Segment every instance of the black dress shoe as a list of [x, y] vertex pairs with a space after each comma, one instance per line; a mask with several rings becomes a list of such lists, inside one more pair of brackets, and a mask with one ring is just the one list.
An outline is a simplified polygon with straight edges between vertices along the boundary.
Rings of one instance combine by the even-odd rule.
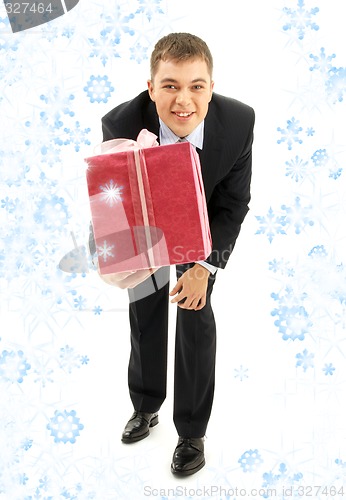
[[122, 435], [122, 442], [127, 443], [131, 443], [139, 441], [143, 439], [149, 435], [149, 428], [154, 426], [158, 424], [158, 413], [148, 413], [137, 411], [135, 411], [130, 419], [126, 425]]
[[178, 443], [173, 455], [171, 470], [173, 474], [184, 476], [193, 474], [200, 470], [205, 465], [204, 448], [204, 438], [183, 438], [179, 437]]

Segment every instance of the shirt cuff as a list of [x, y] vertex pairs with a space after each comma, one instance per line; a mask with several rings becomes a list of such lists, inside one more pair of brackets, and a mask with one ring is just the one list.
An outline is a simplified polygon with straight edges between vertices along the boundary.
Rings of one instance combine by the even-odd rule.
[[204, 261], [198, 261], [195, 263], [199, 264], [204, 267], [208, 270], [210, 271], [210, 273], [214, 275], [218, 269], [218, 268]]

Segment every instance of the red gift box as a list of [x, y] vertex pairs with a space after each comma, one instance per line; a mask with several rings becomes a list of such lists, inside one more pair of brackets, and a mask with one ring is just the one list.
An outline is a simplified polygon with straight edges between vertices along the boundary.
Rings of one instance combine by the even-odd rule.
[[188, 141], [170, 145], [140, 148], [142, 134], [157, 138], [145, 130], [138, 136], [138, 143], [122, 139], [104, 142], [101, 146], [107, 153], [87, 158], [87, 179], [94, 235], [97, 251], [100, 273], [106, 274], [193, 262], [207, 258], [211, 251], [211, 239], [204, 191], [198, 154]]

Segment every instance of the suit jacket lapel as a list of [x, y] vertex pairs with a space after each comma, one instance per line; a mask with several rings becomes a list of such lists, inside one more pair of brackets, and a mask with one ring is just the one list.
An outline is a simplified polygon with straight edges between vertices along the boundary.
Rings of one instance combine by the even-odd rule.
[[214, 162], [220, 163], [223, 154], [224, 144], [223, 131], [220, 126], [219, 122], [214, 114], [212, 105], [211, 104], [208, 113], [205, 119], [205, 124], [203, 150], [198, 150], [200, 158], [201, 167], [207, 202], [209, 200], [215, 185], [215, 180], [217, 177], [217, 172], [219, 169], [219, 165]]
[[150, 100], [148, 104], [147, 112], [143, 114], [143, 127], [141, 128], [145, 128], [153, 133], [158, 137], [158, 142], [159, 140], [159, 119], [156, 111], [156, 107], [154, 102]]

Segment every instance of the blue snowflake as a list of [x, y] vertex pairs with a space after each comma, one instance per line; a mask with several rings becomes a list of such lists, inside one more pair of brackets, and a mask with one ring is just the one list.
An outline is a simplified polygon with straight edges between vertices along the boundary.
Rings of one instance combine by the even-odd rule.
[[72, 117], [76, 114], [71, 107], [73, 102], [75, 99], [75, 94], [66, 94], [64, 90], [56, 86], [51, 88], [48, 93], [40, 95], [40, 100], [44, 102], [47, 106], [48, 112], [43, 110], [40, 115], [40, 119], [44, 121], [48, 119], [53, 119], [54, 126], [58, 127], [62, 125], [61, 119], [62, 115], [66, 115]]
[[88, 356], [84, 355], [82, 356], [80, 356], [80, 361], [81, 365], [87, 365], [89, 363], [90, 359], [89, 360]]
[[238, 461], [238, 462], [243, 470], [243, 472], [251, 472], [255, 471], [259, 467], [262, 462], [263, 464], [263, 460], [257, 449], [253, 450], [252, 451], [251, 449], [244, 452]]
[[32, 447], [33, 441], [32, 439], [26, 438], [21, 443], [21, 448], [27, 451]]
[[130, 48], [130, 54], [131, 52], [130, 60], [134, 60], [135, 61], [139, 64], [148, 59], [148, 57], [147, 53], [148, 47], [143, 47], [141, 44], [137, 43], [136, 45]]
[[306, 129], [306, 133], [308, 137], [312, 137], [315, 133], [315, 129], [314, 131], [313, 127], [309, 127]]
[[20, 485], [26, 485], [27, 482], [29, 478], [28, 477], [26, 474], [27, 473], [23, 473], [19, 474], [18, 480]]
[[295, 158], [289, 161], [285, 162], [287, 166], [285, 175], [290, 177], [296, 181], [297, 182], [305, 178], [307, 174], [307, 170], [308, 162], [307, 162], [297, 156]]
[[248, 378], [248, 372], [249, 370], [241, 365], [240, 365], [239, 369], [235, 369], [234, 372], [235, 373], [234, 378], [236, 378], [242, 381]]
[[[279, 466], [278, 474], [274, 474], [273, 471], [267, 472], [263, 474], [263, 479], [264, 481], [262, 485], [264, 487], [283, 486], [292, 485], [297, 485], [297, 487], [299, 483], [303, 478], [303, 474], [298, 472], [293, 474], [294, 475], [289, 475], [286, 464], [282, 463]], [[262, 497], [267, 498], [271, 498], [267, 493]]]
[[10, 51], [16, 52], [18, 50], [19, 44], [19, 40], [12, 37], [6, 37], [0, 39], [0, 51], [4, 51], [2, 52], [7, 53]]
[[154, 15], [157, 14], [164, 14], [164, 11], [161, 9], [160, 4], [163, 0], [138, 0], [140, 5], [139, 9], [136, 12], [136, 14], [145, 14], [149, 22], [150, 22]]
[[1, 208], [4, 208], [7, 212], [12, 213], [14, 213], [19, 204], [19, 200], [17, 197], [15, 200], [11, 199], [7, 196], [3, 199], [1, 201]]
[[100, 38], [98, 39], [89, 38], [89, 42], [93, 48], [90, 54], [90, 58], [95, 57], [99, 58], [104, 66], [105, 66], [111, 56], [115, 58], [121, 57], [116, 48], [116, 43], [117, 43], [114, 39], [109, 36], [108, 32], [102, 32]]
[[79, 297], [74, 298], [74, 307], [79, 310], [83, 310], [87, 307], [86, 306], [87, 299], [79, 295]]
[[75, 35], [76, 27], [73, 25], [67, 25], [69, 24], [65, 25], [64, 26], [62, 29], [61, 35], [69, 39], [73, 37]]
[[309, 315], [302, 303], [308, 296], [304, 293], [299, 296], [295, 296], [291, 288], [286, 288], [285, 292], [283, 295], [272, 293], [271, 296], [274, 300], [278, 302], [278, 307], [271, 312], [271, 316], [279, 318], [274, 323], [278, 328], [283, 340], [304, 340], [312, 325], [312, 323], [309, 318]]
[[[345, 306], [346, 304], [346, 271], [345, 267], [343, 263], [335, 266], [334, 274], [336, 278], [336, 282], [341, 284], [336, 285], [333, 291], [331, 291], [331, 297], [336, 300], [341, 304]], [[346, 320], [345, 308], [343, 308], [344, 317]], [[336, 313], [336, 318], [340, 317], [340, 315]], [[341, 323], [338, 319], [335, 323]], [[343, 328], [345, 328], [345, 323], [343, 323]]]
[[4, 151], [0, 151], [0, 161], [1, 165], [0, 172], [0, 182], [7, 185], [9, 187], [15, 186], [17, 187], [21, 186], [24, 180], [26, 180], [27, 175], [30, 170], [29, 166], [25, 164], [25, 159], [19, 151], [9, 151], [6, 155]]
[[81, 129], [79, 121], [75, 121], [75, 128], [71, 129], [67, 128], [64, 128], [64, 132], [69, 135], [68, 139], [64, 141], [64, 145], [72, 143], [76, 152], [80, 151], [80, 146], [81, 144], [90, 145], [91, 143], [89, 139], [85, 136], [92, 130], [88, 127], [88, 128]]
[[342, 102], [344, 98], [344, 94], [346, 93], [346, 67], [341, 67], [339, 68], [333, 68], [329, 71], [328, 78], [326, 82], [326, 89], [327, 93], [331, 98], [333, 104], [337, 102]]
[[344, 461], [341, 459], [335, 459], [335, 462], [339, 467], [344, 468], [346, 469], [346, 461]]
[[[52, 106], [51, 112], [41, 111], [39, 117], [39, 121], [32, 121], [28, 120], [25, 122], [26, 134], [25, 145], [28, 146], [34, 147], [43, 154], [45, 154], [45, 149], [49, 148], [52, 145], [62, 144], [62, 142], [56, 137], [60, 129], [63, 125], [62, 116], [62, 109], [55, 110], [55, 106]], [[39, 132], [39, 138], [38, 135], [38, 130]]]
[[[23, 77], [25, 80], [25, 76], [23, 76], [24, 71], [24, 65], [19, 65], [17, 59], [17, 53], [12, 51], [8, 51], [4, 52], [0, 50], [1, 57], [0, 72], [0, 77], [3, 90], [12, 86], [18, 82], [23, 81]], [[5, 92], [1, 92], [0, 97], [0, 103], [4, 100]]]
[[335, 368], [332, 363], [326, 363], [323, 369], [322, 369], [327, 377], [327, 375], [333, 375], [335, 370]]
[[284, 205], [280, 206], [285, 213], [286, 211], [285, 221], [286, 225], [295, 227], [295, 233], [299, 235], [306, 226], [313, 226], [314, 222], [311, 218], [312, 206], [303, 207], [301, 206], [299, 197], [295, 197], [295, 204], [291, 207]]
[[321, 167], [325, 166], [328, 163], [329, 157], [326, 149], [320, 149], [315, 151], [311, 158], [313, 162], [316, 167]]
[[43, 363], [35, 369], [34, 372], [36, 376], [34, 380], [35, 383], [40, 383], [43, 388], [45, 388], [48, 382], [53, 383], [54, 381], [52, 377], [51, 379], [51, 375], [55, 372], [50, 368], [49, 368], [48, 364]]
[[298, 7], [295, 11], [294, 9], [285, 7], [283, 10], [289, 19], [287, 23], [283, 27], [283, 31], [296, 30], [297, 32], [299, 40], [303, 40], [307, 29], [309, 28], [316, 31], [319, 30], [319, 26], [315, 23], [313, 17], [319, 12], [319, 8], [317, 7], [307, 10], [305, 9], [304, 0], [298, 0]]
[[[51, 113], [44, 111], [40, 111], [40, 124], [42, 128], [44, 128], [49, 139], [51, 140], [54, 135], [63, 125], [61, 113], [53, 114], [49, 114]], [[31, 122], [27, 121], [26, 124], [27, 127], [31, 126]], [[26, 145], [31, 144], [29, 143], [33, 141], [26, 141]], [[56, 140], [55, 143], [59, 145], [59, 140]], [[37, 126], [35, 122], [33, 126]], [[32, 133], [35, 134], [35, 129]]]
[[302, 306], [283, 306], [279, 309], [274, 309], [271, 313], [272, 316], [278, 316], [278, 319], [274, 323], [278, 328], [283, 340], [304, 340], [305, 336], [312, 324], [309, 319], [306, 309]]
[[73, 348], [68, 345], [64, 346], [66, 347], [60, 349], [60, 355], [59, 353], [60, 362], [60, 366], [62, 369], [66, 369], [70, 374], [74, 368], [80, 368], [81, 364], [81, 356], [77, 353], [75, 352], [74, 348]]
[[56, 195], [53, 195], [49, 197], [43, 197], [37, 204], [37, 209], [34, 213], [34, 219], [37, 224], [42, 224], [45, 229], [50, 231], [59, 230], [63, 228], [66, 224], [70, 215], [64, 198], [60, 197]]
[[282, 137], [276, 141], [279, 144], [286, 142], [289, 150], [291, 150], [294, 143], [302, 144], [303, 140], [299, 138], [299, 134], [304, 130], [301, 126], [299, 126], [300, 122], [293, 117], [289, 120], [287, 120], [287, 125], [286, 129], [279, 127], [277, 129], [282, 135]]
[[6, 382], [16, 383], [14, 382], [22, 383], [24, 378], [29, 373], [27, 373], [31, 366], [24, 357], [24, 353], [20, 350], [16, 352], [4, 350], [0, 357], [0, 377]]
[[25, 145], [30, 146], [33, 151], [33, 154], [41, 154], [41, 161], [48, 164], [50, 167], [61, 161], [60, 158], [60, 150], [58, 146], [63, 144], [59, 134], [61, 134], [63, 125], [61, 109], [55, 110], [55, 106], [52, 106], [51, 113], [43, 111], [40, 114], [40, 119], [38, 123], [29, 121], [25, 121], [26, 133]]
[[84, 425], [80, 423], [80, 419], [76, 415], [76, 411], [73, 410], [69, 412], [67, 410], [61, 411], [55, 410], [54, 417], [50, 419], [50, 423], [47, 425], [47, 429], [51, 431], [51, 436], [53, 436], [56, 443], [65, 443], [69, 442], [73, 445], [76, 441], [76, 437], [80, 436], [80, 432], [84, 427]]
[[21, 275], [33, 272], [33, 267], [40, 259], [37, 252], [38, 241], [33, 237], [33, 233], [21, 224], [17, 225], [20, 220], [18, 216], [15, 224], [8, 228], [8, 233], [2, 238], [3, 247], [12, 251], [5, 251], [4, 268], [5, 275], [7, 279], [12, 279]]
[[314, 65], [310, 67], [310, 71], [317, 71], [317, 70], [324, 75], [327, 75], [330, 70], [333, 68], [332, 61], [336, 56], [336, 53], [329, 56], [326, 55], [324, 47], [320, 49], [320, 53], [321, 54], [317, 55], [310, 54], [310, 58], [314, 61]]
[[97, 102], [98, 103], [107, 103], [109, 98], [114, 90], [114, 88], [108, 80], [108, 76], [96, 76], [92, 75], [84, 88], [84, 90], [89, 98], [91, 103]]
[[94, 314], [96, 315], [100, 315], [102, 311], [102, 308], [99, 306], [95, 306], [93, 310]]
[[260, 223], [260, 227], [255, 234], [266, 234], [270, 243], [272, 243], [274, 236], [279, 234], [286, 235], [286, 231], [282, 228], [286, 225], [286, 217], [281, 215], [275, 215], [271, 207], [270, 206], [267, 216], [256, 216], [256, 218]]
[[282, 275], [283, 273], [282, 269], [283, 267], [283, 258], [280, 259], [280, 261], [277, 261], [277, 260], [275, 257], [274, 260], [269, 262], [269, 270], [275, 273], [280, 272]]
[[322, 258], [326, 257], [328, 254], [324, 246], [325, 245], [317, 245], [313, 247], [308, 254], [309, 257], [316, 258], [314, 257]]
[[54, 496], [42, 496], [41, 492], [40, 492], [39, 488], [36, 488], [34, 495], [35, 496], [27, 496], [23, 499], [26, 500], [54, 500], [53, 497]]
[[[77, 290], [74, 288], [76, 285], [75, 281], [78, 275], [74, 273], [70, 274], [67, 274], [60, 270], [58, 265], [55, 270], [55, 274], [51, 273], [47, 276], [47, 281], [42, 288], [42, 295], [46, 297], [51, 297], [57, 305], [61, 305], [69, 294], [73, 297], [77, 296]], [[48, 375], [48, 371], [45, 370], [42, 374], [43, 377], [45, 373]]]
[[271, 260], [269, 263], [269, 270], [273, 272], [274, 273], [278, 273], [282, 275], [286, 275], [290, 277], [294, 276], [295, 272], [293, 268], [291, 267], [289, 262], [284, 262], [283, 258], [279, 259], [278, 261], [275, 257], [272, 262]]
[[70, 107], [75, 98], [74, 94], [65, 95], [64, 91], [59, 87], [54, 86], [47, 94], [41, 94], [40, 98], [48, 107], [50, 115], [53, 110], [53, 117], [57, 120], [60, 116], [62, 112], [65, 115], [74, 116], [74, 111]]
[[80, 498], [82, 498], [86, 500], [92, 500], [96, 499], [96, 493], [93, 491], [88, 491], [90, 492], [83, 491], [83, 486], [79, 483], [78, 482], [75, 486], [70, 489], [68, 489], [64, 487], [59, 495], [68, 500], [77, 500]]
[[[6, 250], [2, 249], [0, 251], [0, 270], [2, 270], [3, 271], [5, 267], [5, 251]], [[4, 277], [4, 273], [1, 272], [0, 275], [2, 277]]]
[[41, 147], [41, 162], [49, 166], [50, 168], [60, 163], [61, 163], [61, 149], [57, 147], [52, 144], [50, 144], [47, 146], [45, 145]]
[[44, 24], [40, 27], [40, 31], [43, 39], [49, 41], [47, 42], [51, 42], [56, 39], [57, 39], [60, 33], [61, 27], [61, 23], [59, 26], [60, 29], [58, 29], [58, 24], [50, 23], [51, 22]]
[[334, 169], [332, 168], [329, 169], [329, 178], [336, 180], [340, 177], [343, 171], [343, 169], [342, 168], [335, 165], [335, 167]]
[[6, 29], [10, 26], [10, 22], [8, 16], [6, 17], [1, 17], [0, 15], [0, 31], [4, 30], [4, 31], [8, 32], [8, 29]]
[[[48, 476], [44, 476], [43, 478], [39, 479], [39, 483], [34, 492], [34, 496], [26, 496], [23, 500], [51, 500], [59, 498], [62, 498], [70, 500], [76, 500], [81, 499], [88, 500], [92, 500], [96, 498], [96, 493], [92, 491], [87, 492], [83, 487], [81, 483], [77, 483], [75, 486], [68, 489], [66, 486], [61, 487], [59, 495], [57, 492], [52, 481]], [[47, 494], [50, 488], [54, 489], [54, 496], [42, 496]]]
[[125, 15], [123, 14], [124, 10], [122, 6], [117, 5], [112, 16], [107, 15], [102, 17], [102, 19], [106, 25], [105, 29], [101, 31], [101, 35], [109, 33], [113, 34], [113, 39], [115, 44], [120, 44], [122, 33], [128, 34], [133, 37], [135, 31], [128, 26], [129, 22], [135, 17], [134, 14]]
[[302, 353], [300, 353], [296, 354], [296, 360], [297, 358], [296, 367], [302, 367], [304, 371], [305, 373], [307, 369], [311, 367], [312, 369], [314, 366], [313, 360], [314, 358], [314, 354], [307, 351], [307, 349], [304, 349]]
[[48, 489], [50, 481], [48, 477], [46, 476], [42, 477], [44, 478], [39, 479], [39, 488], [43, 490], [44, 491], [48, 491]]

